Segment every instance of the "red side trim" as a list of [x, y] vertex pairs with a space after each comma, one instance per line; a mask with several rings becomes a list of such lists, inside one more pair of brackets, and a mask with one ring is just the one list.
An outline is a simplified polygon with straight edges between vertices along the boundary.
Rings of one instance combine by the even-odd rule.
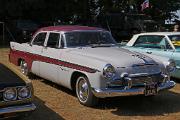
[[12, 50], [12, 49], [10, 50], [9, 61], [16, 65], [18, 65], [18, 60], [20, 59], [24, 59], [27, 63], [30, 71], [32, 66], [33, 61], [39, 61], [53, 64], [61, 66], [70, 68], [78, 70], [87, 72], [92, 73], [94, 73], [98, 71], [95, 69], [84, 66], [83, 66], [76, 64], [60, 60], [56, 59], [43, 56], [35, 54], [25, 52], [16, 50]]

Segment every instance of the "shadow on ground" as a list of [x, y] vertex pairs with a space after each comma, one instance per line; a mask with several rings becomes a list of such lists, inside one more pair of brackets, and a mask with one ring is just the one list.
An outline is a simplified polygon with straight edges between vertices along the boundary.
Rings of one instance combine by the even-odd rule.
[[[176, 93], [171, 91], [164, 91], [159, 94], [160, 95], [148, 97], [142, 96], [138, 96], [120, 97], [110, 98], [100, 99], [99, 103], [97, 106], [93, 107], [94, 109], [105, 110], [110, 110], [112, 109], [111, 113], [120, 116], [152, 116], [167, 115], [171, 113], [175, 113], [180, 112], [180, 93]], [[43, 83], [51, 86], [66, 93], [75, 97], [76, 97], [74, 93], [70, 90], [66, 88], [51, 82], [46, 80], [42, 80]]]
[[44, 101], [43, 101], [37, 97], [35, 97], [34, 102], [37, 108], [36, 109], [36, 110], [31, 113], [31, 114], [24, 118], [23, 117], [19, 120], [64, 120], [62, 117], [52, 110], [46, 106]]
[[171, 77], [171, 79], [175, 81], [176, 83], [180, 83], [180, 78], [178, 79], [179, 78], [175, 78]]
[[137, 96], [124, 97], [110, 98], [101, 100], [100, 104], [97, 107], [97, 109], [115, 109], [111, 111], [112, 113], [113, 114], [121, 116], [151, 116], [166, 115], [170, 113], [175, 113], [180, 112], [180, 94], [174, 92], [168, 91], [165, 92], [159, 95], [151, 97]]

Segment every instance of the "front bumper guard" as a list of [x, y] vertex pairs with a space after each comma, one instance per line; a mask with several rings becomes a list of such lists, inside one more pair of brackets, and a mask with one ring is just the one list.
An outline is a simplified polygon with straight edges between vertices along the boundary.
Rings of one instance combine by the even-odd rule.
[[6, 114], [9, 113], [18, 113], [32, 111], [36, 109], [36, 107], [32, 102], [31, 104], [25, 105], [11, 106], [10, 107], [0, 108], [0, 115]]
[[[99, 98], [113, 97], [122, 96], [127, 96], [140, 95], [144, 95], [145, 93], [145, 87], [135, 88], [131, 87], [133, 88], [125, 89], [120, 89], [110, 88], [100, 89], [92, 88], [92, 91], [95, 96]], [[173, 81], [167, 81], [164, 83], [159, 84], [157, 90], [158, 92], [163, 90], [172, 88], [174, 87], [176, 83]]]

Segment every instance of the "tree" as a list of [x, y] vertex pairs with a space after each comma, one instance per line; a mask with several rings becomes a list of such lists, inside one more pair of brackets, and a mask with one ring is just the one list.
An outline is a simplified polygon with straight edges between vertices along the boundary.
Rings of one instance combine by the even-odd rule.
[[[153, 19], [163, 21], [167, 19], [171, 19], [173, 17], [177, 17], [173, 12], [179, 9], [180, 7], [180, 1], [178, 0], [157, 0], [159, 1], [155, 0], [149, 0], [150, 2], [150, 7], [144, 10], [145, 11], [141, 11], [139, 12], [144, 13], [151, 16]], [[141, 4], [143, 1], [141, 0]]]
[[121, 13], [119, 12], [130, 13], [141, 13], [146, 14], [152, 16], [153, 19], [162, 21], [169, 18], [171, 18], [175, 15], [171, 12], [175, 11], [180, 8], [180, 1], [178, 0], [149, 0], [151, 6], [143, 11], [141, 11], [141, 4], [145, 1], [143, 0], [1, 0], [0, 3], [0, 8], [1, 6], [0, 13], [0, 19], [7, 18], [11, 19], [12, 18], [18, 19], [19, 18], [46, 20], [53, 20], [57, 18], [68, 20], [72, 19], [76, 19], [78, 18], [83, 20], [87, 20], [92, 19], [98, 15], [101, 14], [109, 12], [116, 12]]

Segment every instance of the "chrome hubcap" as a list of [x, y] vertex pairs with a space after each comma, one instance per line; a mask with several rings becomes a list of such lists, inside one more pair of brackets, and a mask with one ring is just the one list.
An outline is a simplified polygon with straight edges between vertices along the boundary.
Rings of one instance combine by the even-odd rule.
[[21, 68], [21, 72], [26, 75], [27, 75], [28, 71], [27, 63], [25, 61], [21, 61], [20, 68]]
[[83, 77], [80, 77], [78, 80], [78, 82], [76, 87], [77, 91], [76, 89], [78, 97], [81, 102], [86, 102], [88, 98], [89, 92], [89, 90], [87, 82]]

